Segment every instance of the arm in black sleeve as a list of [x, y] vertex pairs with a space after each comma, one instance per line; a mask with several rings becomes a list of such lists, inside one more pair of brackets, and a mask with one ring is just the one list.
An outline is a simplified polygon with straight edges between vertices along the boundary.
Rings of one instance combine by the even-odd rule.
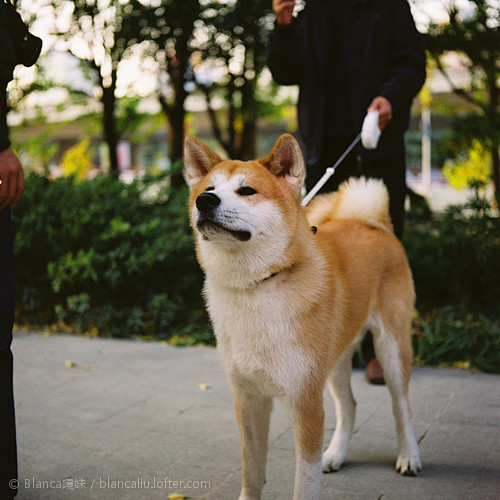
[[5, 150], [11, 145], [8, 136], [8, 129], [6, 121], [7, 109], [7, 105], [6, 101], [7, 95], [6, 89], [8, 82], [12, 79], [13, 69], [17, 62], [17, 57], [15, 51], [7, 26], [8, 21], [7, 14], [8, 5], [1, 0], [0, 3], [0, 152]]
[[422, 37], [417, 30], [408, 4], [406, 0], [394, 0], [394, 16], [392, 21], [394, 28], [390, 61], [390, 67], [389, 76], [380, 95], [386, 97], [390, 102], [393, 108], [393, 113], [397, 113], [401, 106], [407, 105], [417, 94], [425, 81], [426, 69], [426, 60]]
[[287, 26], [281, 26], [276, 23], [275, 27], [270, 36], [268, 52], [268, 65], [275, 81], [281, 85], [299, 85], [304, 68], [303, 61], [303, 20], [299, 14], [298, 18], [293, 19], [292, 23]]
[[8, 129], [6, 121], [6, 95], [5, 84], [1, 86], [0, 91], [0, 153], [9, 147], [10, 147], [10, 142], [8, 136]]

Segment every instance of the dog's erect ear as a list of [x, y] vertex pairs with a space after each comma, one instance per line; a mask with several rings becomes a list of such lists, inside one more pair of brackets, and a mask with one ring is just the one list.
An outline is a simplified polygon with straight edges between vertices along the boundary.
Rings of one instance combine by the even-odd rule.
[[297, 140], [291, 134], [283, 134], [277, 141], [269, 154], [263, 161], [264, 165], [269, 169], [271, 173], [278, 177], [284, 176], [288, 182], [298, 193], [304, 184], [305, 176], [305, 167], [303, 157]]
[[184, 160], [185, 164], [184, 179], [191, 189], [195, 185], [217, 164], [223, 160], [194, 136], [188, 136], [185, 138], [184, 151]]

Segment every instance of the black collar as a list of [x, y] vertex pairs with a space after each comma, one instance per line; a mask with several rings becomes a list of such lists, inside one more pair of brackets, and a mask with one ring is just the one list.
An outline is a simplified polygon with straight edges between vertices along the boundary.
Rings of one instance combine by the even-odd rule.
[[267, 277], [261, 280], [260, 282], [266, 281], [272, 278], [278, 274], [280, 273], [278, 272], [276, 272]]
[[274, 277], [282, 271], [278, 271], [260, 280], [257, 280], [253, 282], [250, 286], [250, 288], [255, 287], [264, 282]]
[[266, 281], [271, 279], [281, 273], [285, 271], [289, 271], [292, 270], [295, 265], [296, 264], [292, 264], [289, 268], [284, 268], [276, 272], [275, 272], [268, 276], [260, 280], [254, 282], [252, 286], [256, 286]]

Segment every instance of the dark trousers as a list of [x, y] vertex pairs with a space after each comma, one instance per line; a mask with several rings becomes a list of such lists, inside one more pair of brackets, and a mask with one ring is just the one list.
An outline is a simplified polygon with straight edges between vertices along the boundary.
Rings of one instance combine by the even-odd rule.
[[9, 481], [17, 479], [17, 461], [16, 438], [13, 389], [13, 359], [10, 347], [12, 340], [12, 330], [14, 319], [14, 279], [11, 218], [9, 207], [0, 212], [0, 499], [12, 498], [17, 493], [17, 488], [12, 489], [9, 485]]
[[[335, 191], [341, 183], [350, 177], [357, 177], [362, 176], [382, 179], [388, 190], [390, 203], [389, 209], [392, 222], [396, 236], [401, 239], [403, 234], [404, 222], [404, 206], [406, 191], [405, 173], [406, 169], [404, 151], [386, 158], [367, 161], [362, 161], [357, 152], [356, 147], [337, 168], [334, 174], [319, 192], [328, 192]], [[327, 140], [320, 162], [316, 165], [307, 167], [306, 187], [308, 191], [312, 188], [325, 172], [326, 168], [333, 165], [345, 150], [352, 140], [352, 137], [335, 137]]]

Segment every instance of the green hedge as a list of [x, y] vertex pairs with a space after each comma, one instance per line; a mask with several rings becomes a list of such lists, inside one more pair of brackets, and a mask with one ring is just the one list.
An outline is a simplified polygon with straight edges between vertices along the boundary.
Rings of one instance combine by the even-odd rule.
[[417, 294], [417, 302], [419, 309], [430, 309], [447, 305], [456, 305], [461, 304], [492, 312], [498, 312], [500, 292], [500, 226], [499, 219], [493, 215], [489, 205], [485, 199], [476, 198], [466, 204], [458, 206], [450, 206], [445, 213], [430, 221], [414, 216], [410, 212], [405, 228], [404, 243], [414, 278]]
[[199, 291], [202, 285], [202, 275], [194, 256], [192, 235], [186, 214], [187, 188], [174, 193], [169, 192], [166, 177], [149, 178], [127, 185], [109, 176], [100, 176], [89, 182], [77, 182], [72, 178], [61, 178], [53, 182], [37, 175], [29, 175], [26, 180], [26, 189], [22, 200], [14, 210], [16, 279], [17, 283], [17, 322], [34, 324], [55, 324], [59, 327], [111, 336], [152, 335], [161, 338], [171, 337], [172, 333], [195, 333], [204, 337], [213, 338], [206, 330], [207, 321]]
[[424, 364], [454, 366], [500, 373], [500, 223], [498, 217], [494, 217], [487, 201], [477, 197], [466, 204], [449, 207], [444, 214], [430, 221], [410, 213], [406, 227], [404, 243], [412, 270], [417, 294], [417, 308], [420, 313], [414, 322], [414, 348], [416, 361]]
[[462, 306], [447, 306], [441, 309], [431, 311], [418, 316], [414, 323], [415, 334], [413, 340], [415, 359], [417, 364], [448, 366], [463, 368], [479, 369], [486, 372], [500, 373], [500, 322], [497, 317], [490, 317], [474, 309]]
[[[35, 174], [26, 178], [26, 192], [14, 211], [17, 288], [17, 322], [26, 325], [50, 325], [54, 328], [110, 336], [150, 336], [181, 344], [204, 342], [213, 343], [213, 335], [204, 309], [201, 292], [203, 277], [196, 261], [192, 235], [187, 216], [187, 187], [170, 193], [166, 177], [152, 177], [126, 185], [111, 177], [101, 176], [86, 182], [78, 182], [71, 178], [61, 178], [52, 182]], [[404, 241], [416, 283], [419, 317], [415, 323], [415, 348], [418, 360], [430, 364], [462, 362], [489, 371], [499, 371], [500, 226], [484, 201], [477, 199], [467, 205], [450, 208], [445, 214], [430, 221], [409, 213]]]

